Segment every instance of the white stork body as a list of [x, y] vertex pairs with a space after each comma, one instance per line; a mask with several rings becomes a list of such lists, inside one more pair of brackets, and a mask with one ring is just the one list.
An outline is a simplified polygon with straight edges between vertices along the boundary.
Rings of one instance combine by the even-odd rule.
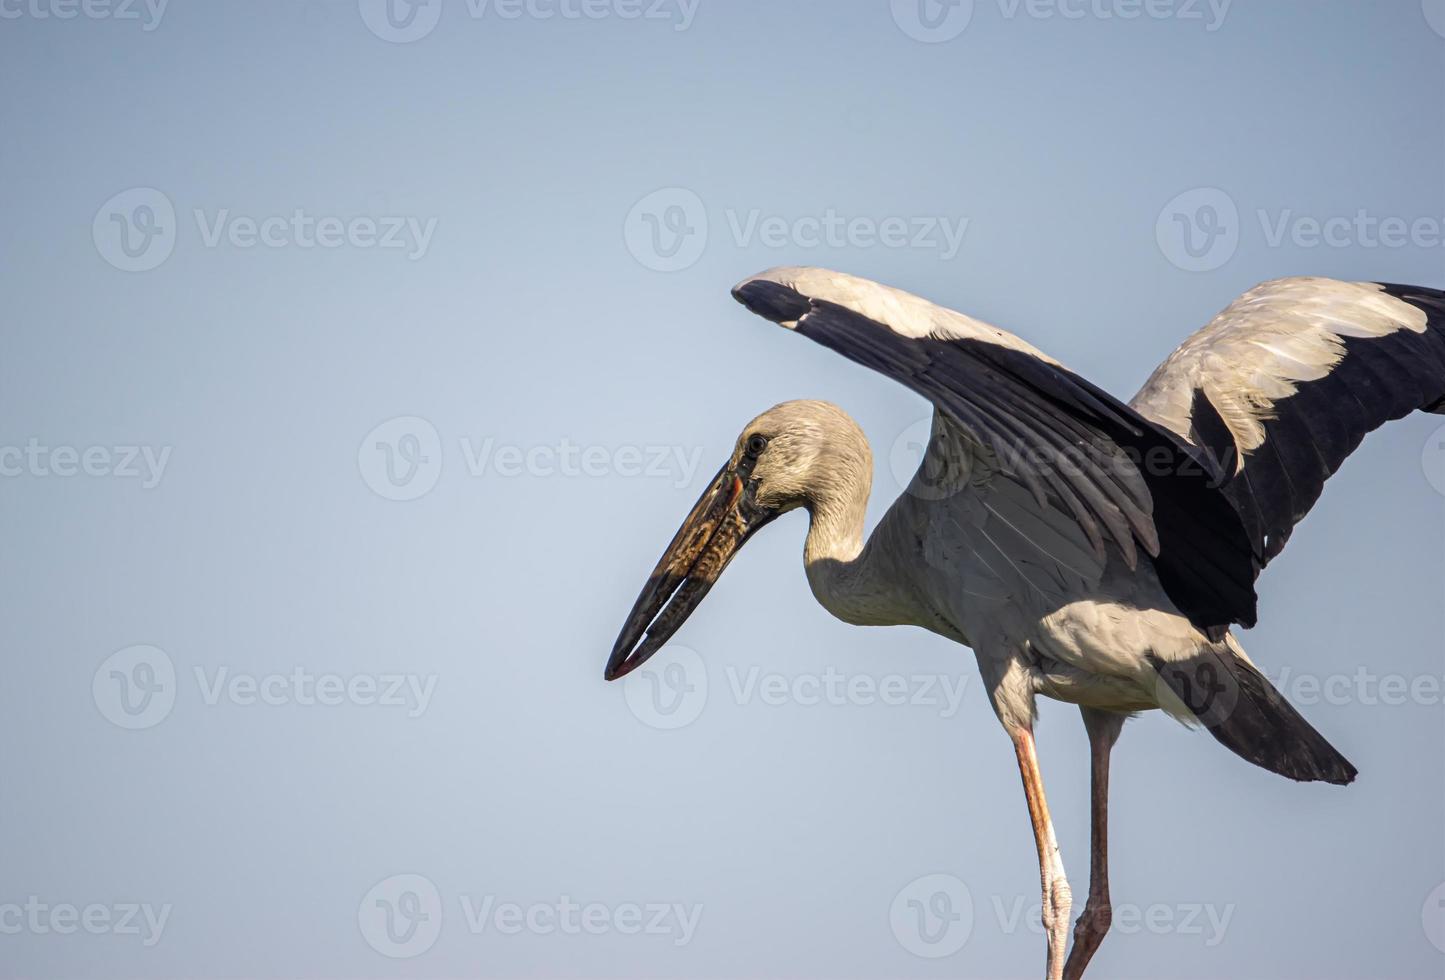
[[[1318, 279], [1284, 279], [1256, 287], [1190, 338], [1157, 370], [1130, 406], [1120, 403], [1015, 336], [898, 290], [829, 270], [783, 267], [743, 281], [733, 293], [749, 309], [900, 381], [935, 403], [932, 438], [919, 473], [863, 542], [873, 462], [865, 437], [843, 411], [824, 402], [785, 402], [748, 423], [731, 458], [676, 536], [634, 609], [608, 664], [609, 679], [635, 668], [671, 637], [749, 535], [779, 514], [801, 506], [811, 513], [804, 562], [813, 594], [834, 616], [856, 625], [918, 625], [974, 649], [993, 707], [1015, 746], [1038, 847], [1050, 979], [1081, 976], [1108, 927], [1107, 802], [1109, 752], [1128, 714], [1156, 707], [1207, 730], [1244, 759], [1294, 779], [1349, 783], [1356, 770], [1275, 691], [1227, 630], [1255, 622], [1254, 580], [1316, 500], [1325, 481], [1371, 429], [1416, 409], [1438, 411], [1445, 402], [1445, 292]], [[1038, 694], [1080, 705], [1092, 745], [1092, 888], [1065, 961], [1071, 897], [1045, 799], [1032, 735]]]
[[[974, 649], [999, 711], [1011, 722], [1032, 723], [1034, 693], [1089, 707], [1126, 713], [1162, 706], [1146, 652], [1179, 650], [1183, 657], [1208, 640], [1174, 608], [1148, 567], [1130, 571], [1116, 555], [1099, 563], [1077, 529], [1055, 509], [1039, 510], [1020, 484], [973, 455], [967, 441], [944, 415], [936, 415], [927, 459], [907, 491], [896, 500], [863, 545], [863, 515], [872, 463], [859, 455], [859, 466], [836, 482], [856, 505], [837, 508], [853, 519], [840, 523], [814, 515], [805, 547], [805, 568], [816, 599], [834, 616], [853, 625], [914, 625]], [[826, 417], [832, 405], [797, 401], [776, 408], [770, 422], [795, 411]], [[1033, 555], [1011, 554], [1002, 547], [1024, 539], [1041, 543]], [[1002, 684], [1012, 669], [1029, 680], [1014, 689]], [[852, 424], [845, 417], [832, 421], [839, 433]]]
[[[861, 625], [906, 624], [927, 628], [973, 648], [1005, 722], [1032, 722], [1034, 693], [1101, 710], [1129, 712], [1158, 707], [1192, 723], [1196, 716], [1161, 684], [1151, 658], [1180, 663], [1221, 642], [1242, 659], [1246, 655], [1231, 635], [1211, 639], [1174, 604], [1146, 555], [1141, 562], [1132, 542], [1106, 541], [1101, 554], [1062, 498], [1047, 494], [1043, 501], [969, 429], [939, 407], [925, 460], [910, 485], [885, 515], [857, 559], [856, 576], [890, 599], [859, 610], [847, 587], [818, 587], [827, 577], [812, 571], [814, 545], [805, 556], [817, 599], [840, 619]], [[1298, 277], [1270, 282], [1251, 290], [1190, 338], [1157, 369], [1130, 405], [1144, 417], [1190, 442], [1196, 392], [1203, 392], [1226, 425], [1236, 449], [1225, 462], [1237, 473], [1262, 445], [1276, 403], [1297, 394], [1301, 384], [1325, 380], [1345, 356], [1345, 338], [1380, 339], [1402, 330], [1426, 339], [1428, 311], [1385, 293], [1380, 285]], [[993, 344], [1063, 370], [1063, 365], [1012, 334], [891, 287], [820, 268], [779, 268], [746, 280], [734, 291], [741, 295], [755, 282], [780, 286], [808, 299], [809, 311], [830, 303], [915, 342], [928, 337]], [[1356, 426], [1330, 473], [1369, 430]], [[1005, 683], [1016, 670], [1030, 677], [1023, 691]], [[861, 521], [861, 507], [847, 509]], [[1445, 339], [1432, 338], [1445, 354]], [[781, 323], [797, 330], [797, 319]]]

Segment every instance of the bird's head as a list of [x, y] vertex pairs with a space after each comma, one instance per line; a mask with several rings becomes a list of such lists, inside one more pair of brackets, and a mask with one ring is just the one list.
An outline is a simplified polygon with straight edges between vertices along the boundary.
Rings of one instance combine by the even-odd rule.
[[800, 507], [816, 509], [845, 498], [866, 497], [872, 468], [870, 449], [860, 429], [846, 413], [828, 402], [801, 400], [779, 404], [751, 421], [739, 435], [731, 455], [694, 506], [653, 571], [627, 619], [608, 660], [604, 677], [612, 681], [636, 669], [666, 643], [703, 599], [736, 552], [758, 530], [782, 514]]

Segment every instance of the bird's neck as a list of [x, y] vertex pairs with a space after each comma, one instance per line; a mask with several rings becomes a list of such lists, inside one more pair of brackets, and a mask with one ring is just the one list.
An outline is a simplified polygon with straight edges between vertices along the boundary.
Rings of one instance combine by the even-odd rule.
[[897, 621], [888, 613], [890, 588], [888, 578], [879, 567], [874, 552], [864, 546], [864, 531], [869, 488], [865, 482], [852, 485], [852, 490], [834, 494], [809, 504], [810, 524], [804, 550], [805, 570], [815, 598], [836, 618], [857, 625], [885, 625]]
[[850, 563], [857, 559], [863, 549], [863, 539], [867, 500], [867, 489], [859, 493], [840, 494], [809, 504], [810, 524], [805, 544], [804, 557], [806, 566], [811, 569], [814, 565], [826, 562]]

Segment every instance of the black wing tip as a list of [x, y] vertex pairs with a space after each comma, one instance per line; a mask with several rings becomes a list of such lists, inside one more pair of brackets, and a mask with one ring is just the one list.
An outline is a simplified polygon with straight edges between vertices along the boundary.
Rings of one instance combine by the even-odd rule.
[[766, 279], [750, 279], [739, 284], [731, 290], [733, 298], [755, 314], [778, 324], [796, 322], [810, 311], [810, 300], [794, 289]]
[[1445, 289], [1407, 284], [1388, 282], [1375, 282], [1384, 293], [1407, 302], [1411, 302], [1410, 296], [1424, 300], [1428, 303], [1438, 303], [1445, 302]]

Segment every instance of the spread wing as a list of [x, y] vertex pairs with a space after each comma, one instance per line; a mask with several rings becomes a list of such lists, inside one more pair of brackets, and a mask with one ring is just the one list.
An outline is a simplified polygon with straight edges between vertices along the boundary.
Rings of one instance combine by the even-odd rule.
[[829, 270], [783, 267], [741, 282], [733, 295], [749, 309], [899, 381], [930, 400], [998, 471], [1025, 487], [1039, 513], [1049, 508], [1065, 511], [1099, 562], [1110, 546], [1133, 568], [1140, 547], [1150, 556], [1168, 594], [1197, 627], [1215, 632], [1235, 621], [1251, 626], [1255, 620], [1254, 558], [1237, 514], [1215, 487], [1220, 475], [1192, 445], [1010, 334], [898, 290]]
[[1185, 342], [1159, 366], [1132, 402], [1134, 409], [1210, 454], [1221, 465], [1224, 493], [1238, 510], [1261, 568], [1281, 551], [1292, 531], [1317, 500], [1326, 481], [1372, 429], [1417, 410], [1445, 412], [1445, 292], [1427, 288], [1294, 277], [1266, 283], [1246, 293]]

